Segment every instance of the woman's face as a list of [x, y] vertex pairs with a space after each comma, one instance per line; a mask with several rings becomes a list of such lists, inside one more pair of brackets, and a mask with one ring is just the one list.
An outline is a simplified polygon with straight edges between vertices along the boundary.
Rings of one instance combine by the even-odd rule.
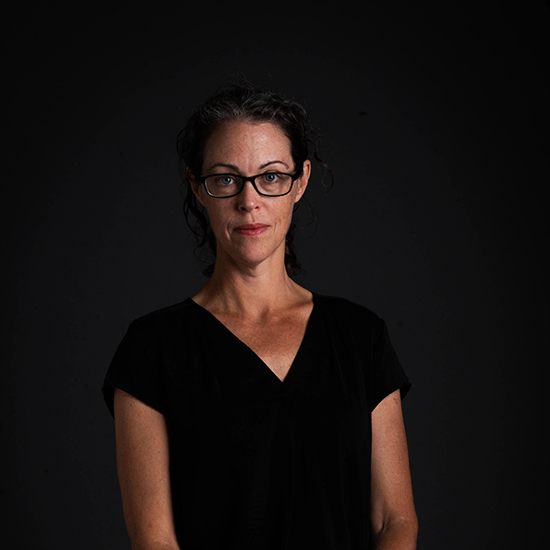
[[294, 166], [289, 139], [277, 125], [267, 122], [257, 123], [242, 121], [235, 121], [222, 126], [211, 135], [205, 145], [202, 175], [228, 173], [245, 176], [251, 176], [274, 171], [293, 173], [303, 168], [303, 174], [294, 183], [290, 193], [280, 197], [268, 197], [258, 194], [250, 182], [245, 182], [244, 187], [238, 195], [228, 198], [215, 198], [208, 195], [203, 185], [189, 174], [193, 190], [198, 200], [206, 209], [217, 243], [217, 262], [228, 261], [251, 267], [255, 267], [265, 262], [284, 262], [285, 239], [291, 220], [294, 204], [300, 200], [307, 186], [311, 168], [310, 161], [305, 161], [303, 167]]

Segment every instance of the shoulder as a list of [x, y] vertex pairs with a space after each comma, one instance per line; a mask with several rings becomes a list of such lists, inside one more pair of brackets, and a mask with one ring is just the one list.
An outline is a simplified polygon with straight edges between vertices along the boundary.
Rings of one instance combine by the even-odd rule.
[[193, 319], [196, 314], [196, 306], [189, 297], [183, 301], [154, 311], [133, 320], [130, 324], [128, 332], [139, 338], [148, 339], [149, 337], [161, 335], [168, 335], [175, 332], [179, 333], [188, 326], [193, 324]]
[[314, 294], [315, 304], [320, 304], [324, 310], [329, 312], [337, 319], [351, 323], [354, 327], [360, 327], [364, 330], [366, 327], [377, 328], [381, 327], [383, 321], [375, 312], [364, 306], [343, 297], [329, 296]]

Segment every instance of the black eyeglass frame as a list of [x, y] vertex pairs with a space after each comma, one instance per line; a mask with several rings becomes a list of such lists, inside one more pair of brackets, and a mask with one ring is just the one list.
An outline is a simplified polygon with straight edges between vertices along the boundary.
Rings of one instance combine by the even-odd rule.
[[[287, 195], [291, 192], [294, 182], [303, 174], [303, 170], [300, 171], [293, 174], [282, 172], [266, 172], [253, 176], [249, 177], [228, 173], [224, 173], [204, 175], [199, 177], [199, 181], [203, 184], [208, 195], [214, 198], [218, 198], [222, 199], [234, 197], [241, 193], [247, 181], [251, 182], [254, 188], [259, 195], [267, 197], [279, 197]], [[289, 176], [291, 177], [291, 184], [287, 192], [281, 194], [273, 195], [266, 194], [261, 192], [256, 185], [256, 178], [270, 174], [279, 174]], [[240, 189], [235, 194], [221, 196], [212, 194], [208, 189], [206, 183], [206, 179], [215, 176], [230, 176], [241, 180], [242, 182]]]

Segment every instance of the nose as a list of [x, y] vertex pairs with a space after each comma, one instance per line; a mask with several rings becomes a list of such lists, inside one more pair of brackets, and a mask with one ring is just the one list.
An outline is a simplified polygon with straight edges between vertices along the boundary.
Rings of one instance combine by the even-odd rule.
[[260, 196], [250, 181], [246, 181], [241, 191], [236, 197], [238, 202], [238, 206], [239, 210], [250, 211], [258, 208], [258, 204], [261, 197]]

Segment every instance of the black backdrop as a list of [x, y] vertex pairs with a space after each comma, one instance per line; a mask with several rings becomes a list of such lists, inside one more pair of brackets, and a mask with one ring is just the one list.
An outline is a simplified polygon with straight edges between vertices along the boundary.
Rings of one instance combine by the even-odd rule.
[[1, 422], [2, 426], [1, 536], [6, 548], [87, 549], [128, 548], [116, 478], [113, 424], [100, 394], [101, 378], [131, 319], [189, 296], [204, 283], [181, 213], [175, 137], [191, 108], [236, 70], [302, 100], [323, 131], [322, 154], [334, 171], [336, 184], [328, 195], [323, 192], [318, 168], [308, 194], [320, 217], [317, 230], [307, 225], [299, 240], [299, 255], [308, 272], [300, 282], [318, 293], [343, 295], [370, 307], [387, 320], [394, 344], [414, 385], [404, 404], [422, 549], [501, 549], [530, 547], [540, 539], [543, 514], [539, 498], [544, 494], [542, 399], [547, 362], [541, 353], [548, 334], [544, 272], [548, 249], [544, 230], [546, 206], [541, 128], [544, 62], [541, 50], [549, 12], [541, 1], [517, 12], [496, 3], [470, 10], [455, 2], [428, 8], [337, 3], [300, 8], [300, 3], [189, 6], [184, 2], [169, 7], [115, 3], [111, 7], [33, 3], [4, 14], [4, 107], [8, 113], [2, 190], [3, 258]]

